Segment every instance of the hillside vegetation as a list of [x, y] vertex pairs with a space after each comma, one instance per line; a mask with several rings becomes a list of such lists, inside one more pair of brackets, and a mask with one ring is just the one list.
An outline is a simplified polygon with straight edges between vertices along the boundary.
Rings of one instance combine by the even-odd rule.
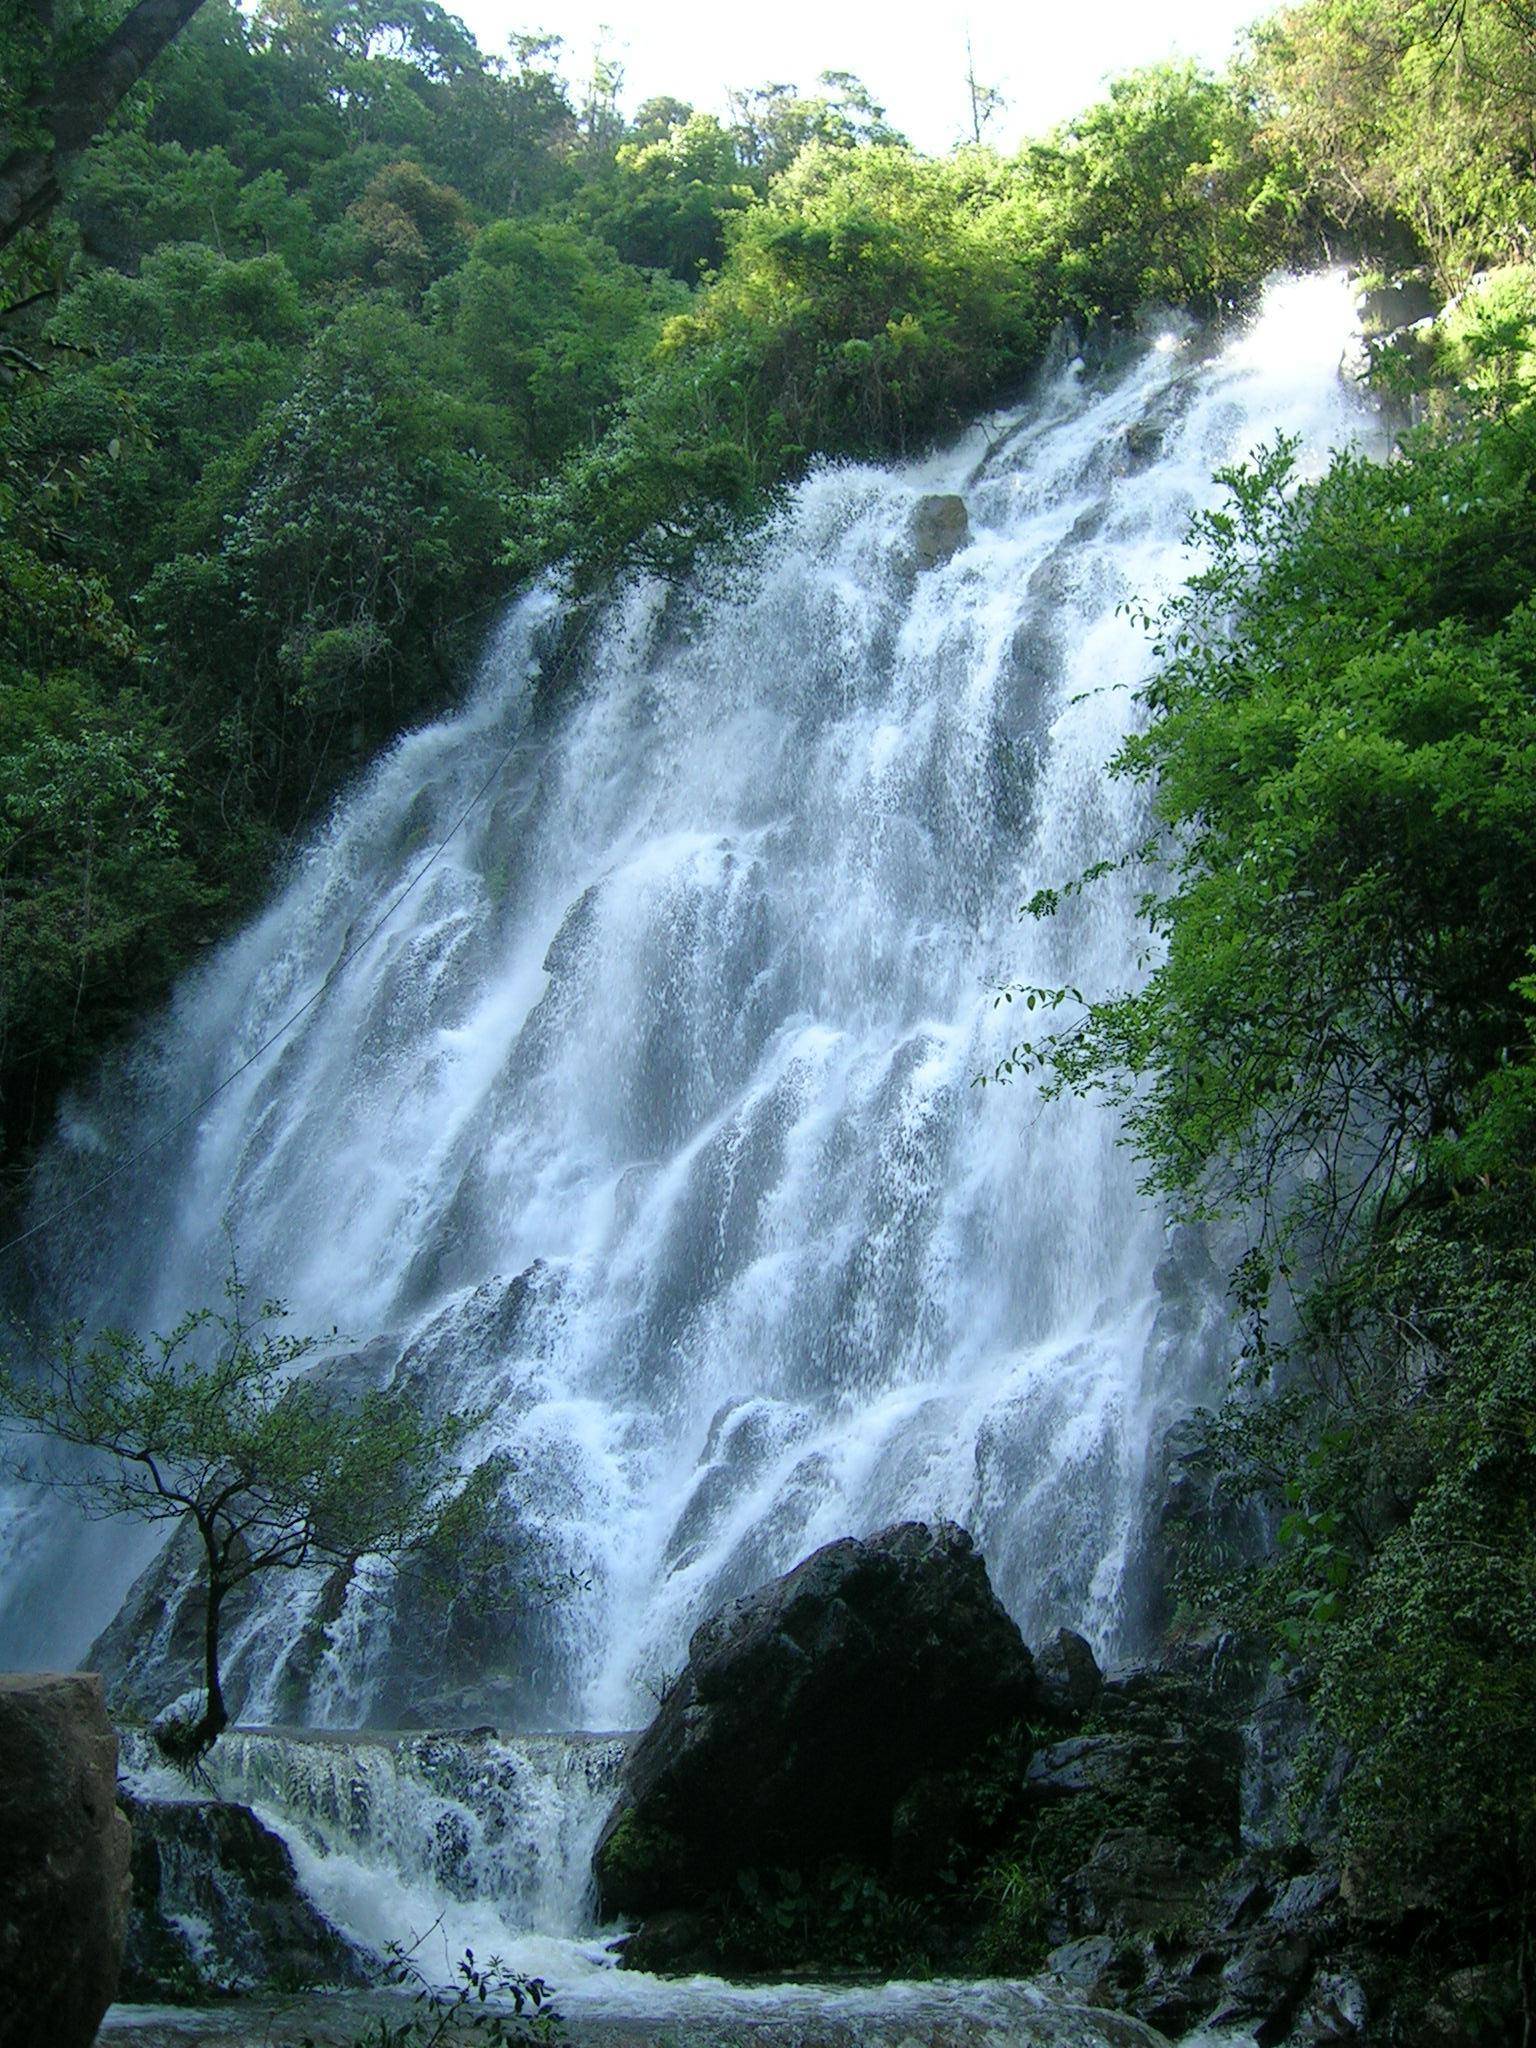
[[[1007, 161], [981, 148], [932, 162], [906, 148], [855, 79], [833, 75], [806, 97], [779, 87], [741, 94], [730, 123], [663, 99], [624, 119], [607, 66], [573, 89], [552, 42], [527, 37], [492, 59], [432, 0], [395, 8], [274, 0], [251, 13], [207, 0], [98, 143], [73, 165], [64, 207], [5, 252], [5, 395], [0, 420], [0, 850], [6, 969], [0, 1001], [0, 1120], [13, 1160], [42, 1136], [61, 1084], [259, 890], [275, 856], [345, 774], [451, 690], [515, 580], [558, 560], [587, 588], [631, 564], [674, 572], [818, 454], [900, 451], [1022, 386], [1060, 317], [1122, 315], [1149, 296], [1218, 309], [1295, 246], [1301, 196], [1293, 173], [1262, 148], [1250, 89], [1176, 70], [1130, 78], [1072, 127]], [[0, 48], [11, 129], [74, 49], [11, 28]]]

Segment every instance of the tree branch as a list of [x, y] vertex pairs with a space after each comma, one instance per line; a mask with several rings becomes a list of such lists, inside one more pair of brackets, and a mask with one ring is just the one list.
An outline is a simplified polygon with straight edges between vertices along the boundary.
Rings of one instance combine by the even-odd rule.
[[104, 44], [31, 97], [28, 111], [39, 118], [44, 140], [12, 148], [0, 164], [0, 249], [50, 211], [60, 198], [60, 174], [65, 163], [85, 149], [155, 60], [201, 5], [201, 0], [140, 0]]

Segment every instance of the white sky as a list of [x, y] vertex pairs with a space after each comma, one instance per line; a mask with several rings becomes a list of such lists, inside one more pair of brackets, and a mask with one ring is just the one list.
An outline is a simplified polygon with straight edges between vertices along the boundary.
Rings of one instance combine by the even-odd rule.
[[1010, 104], [987, 138], [1006, 148], [1088, 104], [1109, 74], [1176, 54], [1219, 64], [1228, 56], [1240, 28], [1271, 10], [1262, 0], [1184, 0], [1162, 7], [1118, 0], [972, 0], [965, 11], [897, 6], [878, 0], [637, 0], [449, 0], [489, 53], [502, 54], [510, 30], [547, 31], [565, 38], [568, 73], [584, 76], [598, 32], [606, 24], [608, 46], [625, 66], [624, 102], [631, 112], [642, 99], [665, 92], [723, 114], [726, 89], [783, 81], [809, 88], [823, 70], [848, 70], [860, 76], [900, 129], [923, 151], [941, 153], [959, 139], [966, 119], [965, 40], [968, 21], [979, 79], [1002, 88]]

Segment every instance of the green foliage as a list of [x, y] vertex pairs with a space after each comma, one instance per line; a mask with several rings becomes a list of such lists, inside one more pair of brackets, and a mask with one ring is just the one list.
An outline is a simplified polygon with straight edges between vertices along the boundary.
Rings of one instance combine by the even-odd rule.
[[1067, 306], [1090, 316], [1123, 313], [1148, 300], [1208, 310], [1225, 304], [1292, 250], [1296, 197], [1288, 170], [1259, 149], [1252, 106], [1243, 93], [1189, 65], [1153, 67], [1112, 82], [1107, 97], [1026, 158], [1048, 200], [1060, 268], [1060, 290]]
[[[1295, 245], [1286, 193], [1255, 145], [1252, 115], [1243, 96], [1190, 67], [1162, 67], [1120, 82], [1105, 105], [1012, 162], [976, 148], [935, 163], [871, 131], [857, 149], [847, 136], [812, 135], [771, 181], [761, 203], [724, 212], [721, 265], [691, 308], [666, 323], [652, 361], [607, 437], [568, 467], [541, 513], [540, 542], [597, 575], [618, 559], [669, 572], [686, 565], [695, 548], [766, 505], [778, 484], [799, 472], [813, 453], [865, 455], [910, 448], [1024, 386], [1062, 318], [1127, 316], [1149, 296], [1209, 310], [1231, 302]], [[658, 176], [656, 151], [703, 134], [694, 122], [640, 153]]]
[[1496, 417], [1526, 406], [1536, 391], [1536, 268], [1530, 265], [1512, 265], [1481, 277], [1447, 309], [1435, 330], [1435, 371], [1449, 384], [1462, 407], [1476, 417]]
[[[464, 2041], [486, 2048], [554, 2048], [564, 2037], [547, 1983], [511, 1969], [494, 1955], [482, 1963], [466, 1948], [450, 1985], [441, 1986], [428, 1977], [416, 1960], [414, 1951], [394, 1942], [387, 1945], [386, 1981], [410, 1995], [411, 2011], [402, 2021], [378, 2015], [354, 2042], [352, 2048], [443, 2048], [443, 2044]], [[298, 2048], [318, 2048], [312, 2037], [304, 2036]]]
[[796, 1870], [742, 1871], [722, 1918], [720, 1945], [734, 1968], [786, 1968], [809, 1962], [836, 1969], [877, 1969], [890, 1975], [922, 1975], [932, 1969], [932, 1917], [924, 1902], [892, 1892], [875, 1872], [860, 1863], [844, 1859], [829, 1862], [806, 1874]]
[[712, 116], [678, 108], [680, 118], [657, 135], [626, 142], [617, 150], [613, 183], [589, 201], [593, 225], [626, 261], [645, 268], [664, 269], [688, 283], [719, 264], [723, 254], [726, 219], [752, 204], [758, 185], [739, 154], [739, 141]]
[[977, 1946], [977, 1959], [983, 1968], [1009, 1974], [1027, 1975], [1042, 1969], [1049, 1947], [1047, 1928], [1058, 1880], [1070, 1866], [1048, 1869], [1029, 1852], [1010, 1851], [993, 1856], [984, 1867], [976, 1888], [977, 1902], [985, 1918]]
[[1525, 260], [1530, 256], [1533, 213], [1533, 91], [1536, 87], [1536, 27], [1520, 0], [1463, 0], [1449, 8], [1438, 0], [1311, 0], [1311, 4], [1283, 11], [1256, 32], [1251, 72], [1267, 114], [1264, 143], [1320, 222], [1384, 249], [1395, 236], [1403, 254], [1428, 253], [1448, 283], [1457, 284], [1481, 264]]
[[[1359, 1580], [1333, 1613], [1308, 1612], [1301, 1647], [1316, 1660], [1316, 1700], [1323, 1724], [1357, 1756], [1343, 1801], [1342, 1839], [1359, 1881], [1381, 1900], [1409, 1905], [1427, 1899], [1458, 1921], [1509, 1912], [1512, 1876], [1526, 1877], [1536, 1861], [1536, 1522], [1536, 1272], [1525, 1246], [1497, 1258], [1475, 1243], [1439, 1234], [1399, 1247], [1415, 1264], [1414, 1293], [1427, 1302], [1421, 1335], [1429, 1393], [1400, 1391], [1396, 1427], [1418, 1459], [1422, 1482], [1358, 1558]], [[1404, 1275], [1396, 1298], [1410, 1300]]]

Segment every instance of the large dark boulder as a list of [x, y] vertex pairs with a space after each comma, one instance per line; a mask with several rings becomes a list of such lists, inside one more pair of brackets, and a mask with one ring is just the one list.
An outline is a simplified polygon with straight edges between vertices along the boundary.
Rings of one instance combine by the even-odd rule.
[[702, 1625], [691, 1640], [688, 1662], [629, 1758], [620, 1797], [600, 1837], [593, 1864], [606, 1914], [643, 1914], [727, 1892], [743, 1870], [801, 1869], [838, 1855], [880, 1865], [890, 1856], [894, 1811], [919, 1778], [963, 1764], [989, 1739], [1035, 1710], [1037, 1693], [1032, 1661], [1015, 1625], [997, 1600], [967, 1532], [953, 1525], [908, 1523], [863, 1540], [839, 1540]]
[[130, 1836], [116, 1802], [117, 1739], [105, 1715], [100, 1679], [93, 1673], [0, 1676], [0, 2048], [87, 2048], [117, 1988], [128, 1902]]

